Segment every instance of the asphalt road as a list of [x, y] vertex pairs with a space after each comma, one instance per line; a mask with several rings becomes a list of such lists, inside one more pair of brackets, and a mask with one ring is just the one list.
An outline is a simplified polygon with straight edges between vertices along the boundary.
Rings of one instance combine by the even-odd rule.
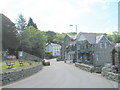
[[72, 64], [67, 64], [63, 62], [59, 61], [61, 62], [54, 61], [56, 60], [51, 60], [51, 64], [52, 65], [43, 67], [43, 69], [37, 73], [27, 78], [6, 86], [3, 87], [6, 88], [117, 88], [118, 86], [119, 85], [115, 82], [108, 80], [100, 75], [99, 74], [91, 73], [84, 71], [76, 67]]

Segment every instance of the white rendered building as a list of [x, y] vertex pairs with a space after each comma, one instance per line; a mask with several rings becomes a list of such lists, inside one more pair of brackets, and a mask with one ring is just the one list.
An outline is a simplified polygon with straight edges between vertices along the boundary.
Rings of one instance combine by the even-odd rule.
[[61, 45], [54, 43], [48, 43], [46, 46], [46, 51], [51, 51], [53, 56], [60, 56], [61, 50]]

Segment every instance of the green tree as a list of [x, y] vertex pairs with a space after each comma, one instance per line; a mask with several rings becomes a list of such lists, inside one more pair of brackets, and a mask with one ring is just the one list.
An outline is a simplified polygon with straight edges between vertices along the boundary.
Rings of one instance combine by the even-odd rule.
[[49, 59], [53, 58], [52, 52], [50, 51], [45, 51], [45, 58], [49, 58]]
[[44, 52], [45, 48], [46, 38], [42, 31], [36, 29], [32, 26], [28, 27], [27, 27], [25, 31], [24, 31], [20, 37], [21, 39], [21, 46], [22, 50], [34, 55], [40, 57], [44, 57], [45, 51]]
[[52, 42], [52, 44], [55, 37], [56, 37], [56, 33], [52, 31], [48, 31], [44, 34], [47, 36], [47, 42]]
[[64, 39], [64, 37], [67, 35], [65, 33], [59, 34], [61, 33], [56, 33], [56, 35], [54, 39], [53, 40], [54, 44], [55, 43], [61, 44]]
[[32, 18], [30, 16], [28, 23], [27, 27], [28, 26], [32, 26], [36, 29], [38, 29], [36, 23], [34, 23]]
[[72, 35], [76, 35], [76, 32], [70, 32], [66, 34]]
[[115, 31], [113, 32], [114, 42], [116, 42], [116, 43], [120, 41], [120, 36], [119, 32]]
[[107, 34], [107, 38], [111, 41], [114, 41], [114, 39], [113, 35], [109, 34]]
[[18, 44], [19, 46], [19, 41], [17, 35], [18, 33], [14, 23], [8, 18], [4, 15], [2, 13], [1, 17], [2, 15], [2, 47], [3, 51], [8, 49], [10, 52], [10, 54], [14, 54], [14, 51], [17, 50]]
[[26, 26], [26, 21], [23, 15], [21, 14], [17, 17], [19, 18], [15, 21], [17, 21], [16, 25], [17, 29], [22, 30], [24, 30]]

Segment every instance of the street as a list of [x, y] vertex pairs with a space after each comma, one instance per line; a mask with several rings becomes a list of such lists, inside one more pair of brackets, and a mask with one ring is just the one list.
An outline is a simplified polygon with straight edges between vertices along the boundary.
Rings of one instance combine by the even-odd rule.
[[57, 62], [56, 60], [51, 60], [51, 65], [49, 66], [44, 66], [42, 70], [35, 74], [27, 78], [14, 83], [10, 84], [6, 86], [3, 87], [6, 88], [117, 88], [118, 86], [117, 82], [115, 82], [108, 80], [100, 75], [101, 74], [92, 73], [84, 71], [74, 66], [74, 64], [65, 63], [61, 61]]

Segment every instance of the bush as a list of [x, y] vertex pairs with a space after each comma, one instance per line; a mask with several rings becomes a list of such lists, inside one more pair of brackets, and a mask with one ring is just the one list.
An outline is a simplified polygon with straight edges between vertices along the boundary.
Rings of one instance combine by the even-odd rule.
[[7, 55], [6, 59], [11, 60], [16, 59], [16, 56], [12, 55], [8, 56]]
[[112, 65], [113, 72], [118, 72], [118, 66], [116, 65]]
[[50, 51], [45, 51], [45, 56], [48, 60], [49, 59], [53, 58], [52, 52]]

